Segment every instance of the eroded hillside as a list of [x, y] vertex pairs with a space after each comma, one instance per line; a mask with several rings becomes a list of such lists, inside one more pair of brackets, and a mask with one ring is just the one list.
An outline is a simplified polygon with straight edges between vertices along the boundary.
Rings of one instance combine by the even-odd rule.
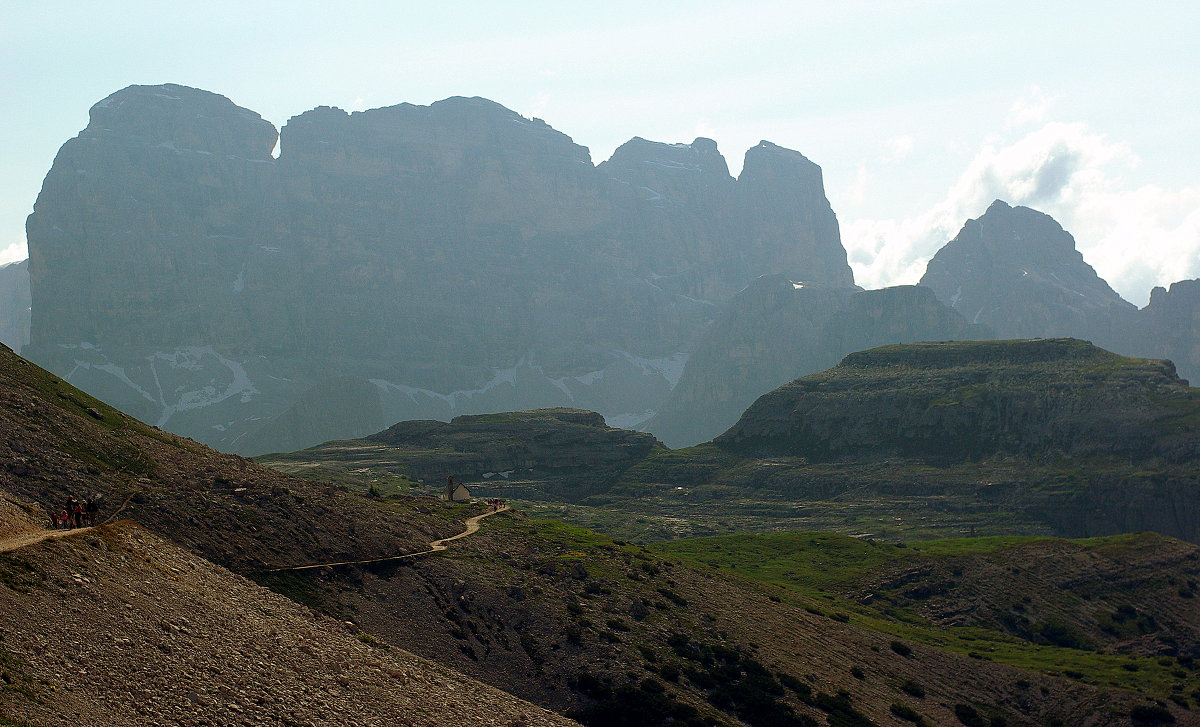
[[0, 723], [48, 725], [244, 724], [263, 725], [410, 725], [489, 724], [509, 726], [575, 724], [435, 663], [383, 645], [355, 629], [275, 594], [170, 543], [127, 520], [0, 554]]

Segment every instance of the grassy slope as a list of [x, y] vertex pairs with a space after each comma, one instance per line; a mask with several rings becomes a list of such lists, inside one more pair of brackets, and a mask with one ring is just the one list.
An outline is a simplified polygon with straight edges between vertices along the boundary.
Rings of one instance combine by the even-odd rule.
[[1100, 686], [1123, 688], [1176, 699], [1183, 703], [1200, 699], [1200, 677], [1191, 658], [1150, 657], [1033, 643], [995, 629], [968, 625], [934, 624], [912, 603], [898, 603], [874, 582], [872, 598], [855, 598], [874, 573], [884, 570], [898, 571], [932, 560], [960, 560], [979, 555], [997, 556], [1018, 548], [1068, 542], [1090, 551], [1114, 553], [1127, 549], [1144, 536], [1130, 535], [1071, 541], [1049, 538], [1011, 536], [930, 541], [907, 547], [852, 538], [832, 533], [793, 532], [764, 535], [740, 535], [709, 537], [659, 544], [653, 548], [663, 554], [680, 557], [760, 582], [775, 585], [809, 603], [813, 609], [838, 615], [866, 628], [960, 653]]

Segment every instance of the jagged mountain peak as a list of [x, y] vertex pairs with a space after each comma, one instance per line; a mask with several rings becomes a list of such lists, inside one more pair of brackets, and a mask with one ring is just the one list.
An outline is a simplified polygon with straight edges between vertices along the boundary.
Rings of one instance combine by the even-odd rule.
[[1014, 206], [996, 199], [980, 217], [966, 221], [960, 232], [931, 259], [920, 284], [933, 289], [939, 298], [972, 322], [985, 323], [1003, 337], [1077, 336], [1092, 339], [1110, 347], [1119, 342], [1126, 317], [1135, 312], [1135, 307], [1120, 297], [1084, 259], [1070, 233], [1049, 215], [1024, 206]]

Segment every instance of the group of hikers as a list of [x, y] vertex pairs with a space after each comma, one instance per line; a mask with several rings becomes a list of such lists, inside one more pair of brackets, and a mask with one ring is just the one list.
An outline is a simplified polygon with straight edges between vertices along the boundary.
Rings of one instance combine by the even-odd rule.
[[505, 506], [505, 500], [496, 498], [492, 498], [485, 501], [490, 508], [492, 512], [496, 512], [501, 508]]
[[97, 495], [80, 500], [72, 495], [67, 498], [64, 506], [57, 512], [52, 514], [53, 526], [57, 529], [69, 529], [94, 526], [100, 509], [100, 496]]

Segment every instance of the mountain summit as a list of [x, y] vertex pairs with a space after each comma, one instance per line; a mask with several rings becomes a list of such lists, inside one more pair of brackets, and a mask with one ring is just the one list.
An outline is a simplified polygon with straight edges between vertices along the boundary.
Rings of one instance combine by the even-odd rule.
[[960, 232], [931, 259], [919, 284], [932, 288], [939, 299], [963, 315], [969, 322], [987, 324], [1002, 338], [1071, 336], [1093, 340], [1108, 347], [1121, 337], [1118, 333], [1137, 308], [1121, 298], [1084, 260], [1075, 246], [1075, 239], [1048, 215], [1023, 206], [1013, 207], [998, 199], [978, 219], [968, 220]]

